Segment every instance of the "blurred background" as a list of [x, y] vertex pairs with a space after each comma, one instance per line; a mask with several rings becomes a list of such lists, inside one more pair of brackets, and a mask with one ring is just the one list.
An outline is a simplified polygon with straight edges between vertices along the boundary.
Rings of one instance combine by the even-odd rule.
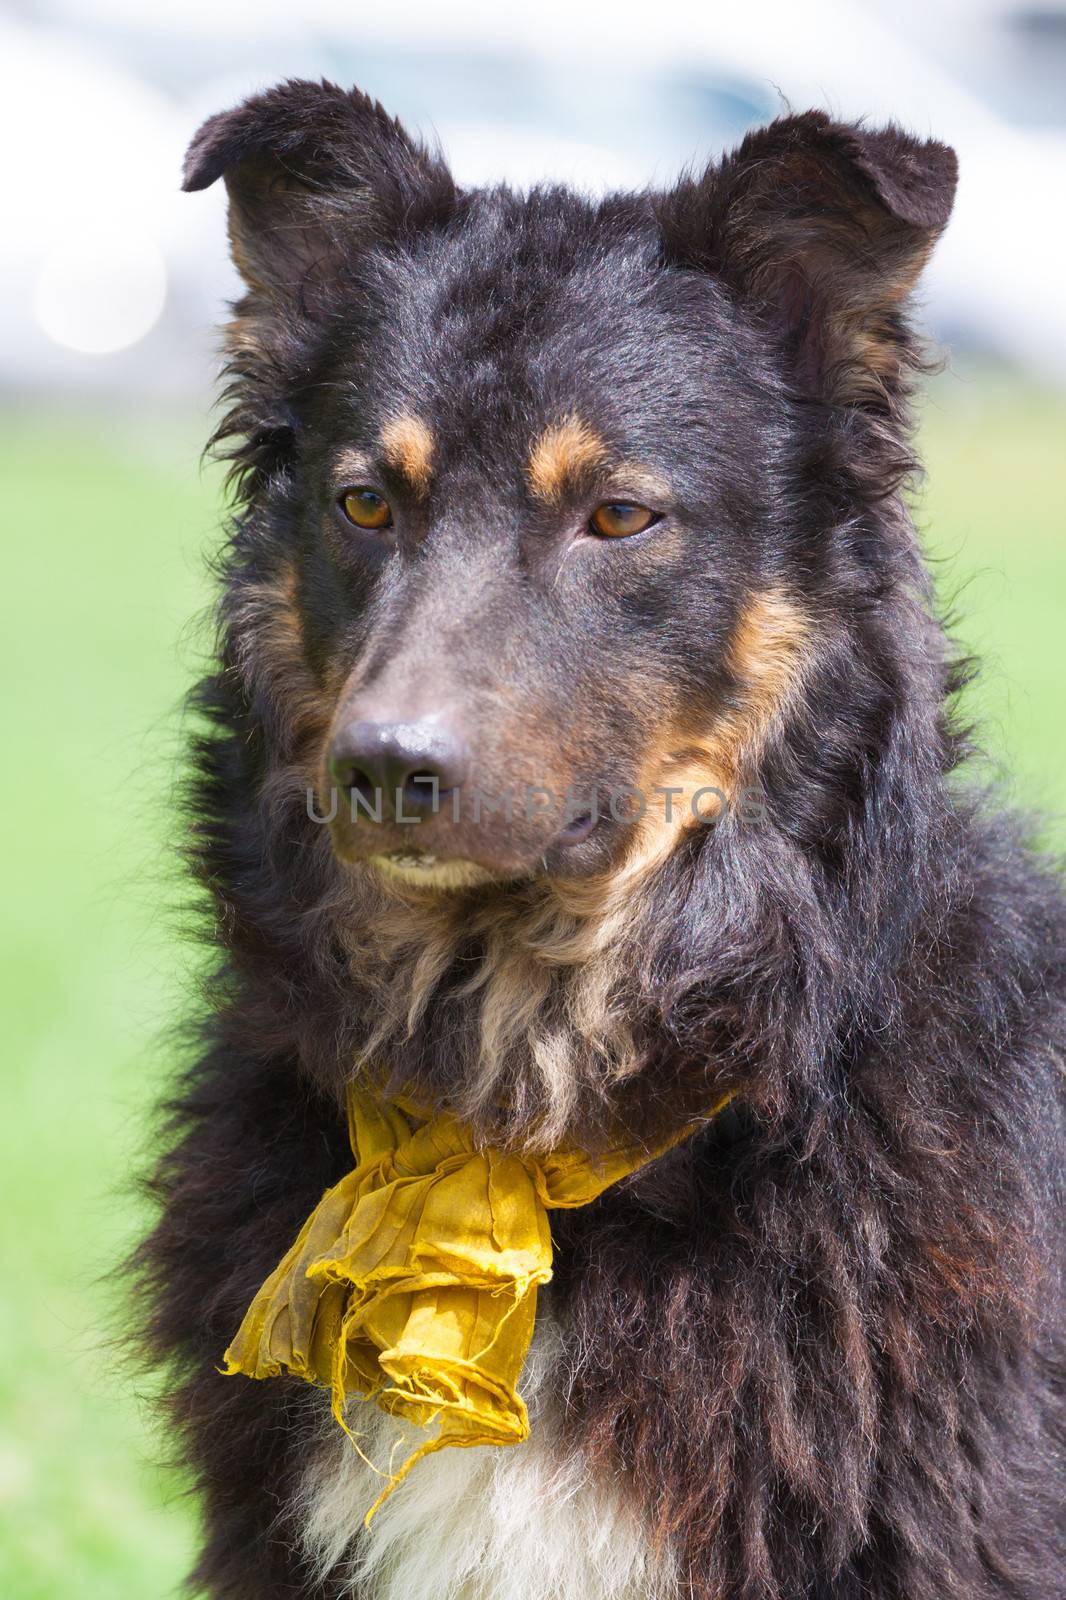
[[897, 121], [955, 144], [963, 167], [956, 216], [924, 283], [922, 317], [951, 360], [923, 399], [920, 440], [929, 469], [914, 506], [959, 637], [986, 661], [971, 703], [993, 771], [1056, 846], [1066, 839], [1062, 621], [1066, 592], [1066, 0], [749, 0], [737, 5], [542, 0], [533, 8], [407, 0], [385, 7], [338, 0], [187, 0], [178, 8], [122, 0], [0, 0], [0, 138], [4, 152], [4, 225], [0, 239], [0, 507], [4, 536], [3, 692], [9, 780], [5, 788], [0, 1165], [0, 1592], [9, 1600], [149, 1600], [174, 1594], [188, 1556], [195, 1513], [166, 1464], [167, 1441], [151, 1431], [145, 1386], [125, 1368], [115, 1336], [136, 1314], [107, 1277], [145, 1221], [132, 1176], [144, 1165], [149, 1111], [176, 1060], [167, 1020], [188, 1009], [197, 956], [180, 936], [172, 793], [181, 751], [180, 696], [205, 659], [205, 566], [223, 511], [219, 473], [199, 463], [216, 369], [216, 326], [237, 286], [225, 253], [223, 193], [179, 194], [180, 156], [201, 118], [284, 76], [324, 76], [360, 85], [445, 148], [461, 181], [561, 179], [595, 190], [668, 182], [681, 166], [701, 163], [786, 106]]

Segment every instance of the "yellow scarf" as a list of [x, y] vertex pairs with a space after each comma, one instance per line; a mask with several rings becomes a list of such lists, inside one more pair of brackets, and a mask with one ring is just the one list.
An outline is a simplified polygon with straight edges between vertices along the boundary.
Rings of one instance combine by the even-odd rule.
[[[596, 1159], [569, 1149], [538, 1158], [477, 1147], [469, 1131], [447, 1112], [419, 1123], [412, 1111], [351, 1088], [347, 1115], [356, 1168], [324, 1194], [287, 1254], [256, 1295], [225, 1355], [225, 1371], [263, 1379], [285, 1371], [332, 1389], [332, 1414], [351, 1437], [344, 1413], [349, 1392], [375, 1399], [382, 1408], [420, 1425], [438, 1428], [387, 1481], [366, 1521], [419, 1458], [443, 1447], [516, 1443], [529, 1436], [528, 1415], [517, 1385], [533, 1332], [538, 1287], [552, 1276], [552, 1244], [547, 1211], [585, 1206], [610, 1186], [680, 1143], [698, 1124], [688, 1124], [652, 1150], [626, 1146]], [[710, 1111], [715, 1116], [733, 1096], [727, 1093]]]

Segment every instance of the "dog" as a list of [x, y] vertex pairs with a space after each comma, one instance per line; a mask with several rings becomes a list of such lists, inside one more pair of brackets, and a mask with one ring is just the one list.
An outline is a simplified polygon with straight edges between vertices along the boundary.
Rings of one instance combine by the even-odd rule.
[[[908, 508], [910, 397], [926, 358], [907, 320], [911, 293], [952, 208], [957, 161], [945, 145], [810, 112], [783, 116], [671, 190], [588, 199], [563, 188], [461, 190], [442, 161], [361, 92], [292, 80], [209, 120], [191, 143], [185, 188], [226, 181], [232, 254], [247, 287], [226, 330], [226, 410], [213, 443], [231, 462], [235, 509], [222, 559], [218, 665], [197, 687], [188, 836], [216, 957], [190, 1068], [166, 1104], [164, 1150], [151, 1183], [159, 1218], [139, 1257], [149, 1352], [169, 1370], [169, 1416], [202, 1498], [205, 1536], [190, 1587], [217, 1600], [861, 1600], [1051, 1600], [1066, 1593], [1063, 1505], [1063, 1064], [1066, 1041], [1066, 908], [1056, 875], [965, 773], [970, 741], [953, 708], [968, 671], [938, 619]], [[350, 1144], [344, 1105], [356, 1092], [418, 1127], [460, 1129], [464, 1161], [510, 1163], [518, 1184], [572, 1150], [592, 1174], [621, 1137], [638, 1155], [589, 1203], [548, 1211], [539, 1302], [512, 1409], [529, 1437], [429, 1451], [399, 1482], [397, 1449], [420, 1451], [444, 1412], [371, 1382], [338, 1400], [289, 1352], [252, 1376], [220, 1370], [268, 1277], [367, 1152]]]

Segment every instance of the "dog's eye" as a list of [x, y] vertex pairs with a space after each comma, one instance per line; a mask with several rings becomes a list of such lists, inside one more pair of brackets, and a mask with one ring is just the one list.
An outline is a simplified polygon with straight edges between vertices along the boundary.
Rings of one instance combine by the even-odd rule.
[[341, 495], [339, 503], [346, 518], [353, 524], [363, 529], [380, 530], [391, 526], [392, 518], [390, 504], [380, 495], [370, 488], [357, 488], [347, 490]]
[[656, 514], [645, 506], [624, 502], [607, 502], [598, 506], [591, 516], [589, 526], [591, 532], [606, 538], [624, 538], [644, 531], [657, 520]]

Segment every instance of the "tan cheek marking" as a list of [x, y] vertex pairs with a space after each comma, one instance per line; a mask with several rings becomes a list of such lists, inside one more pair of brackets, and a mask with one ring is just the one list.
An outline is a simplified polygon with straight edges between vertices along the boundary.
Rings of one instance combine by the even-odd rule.
[[735, 632], [728, 658], [729, 666], [742, 685], [743, 702], [732, 718], [736, 737], [732, 742], [734, 756], [739, 756], [746, 747], [754, 746], [766, 733], [797, 684], [812, 630], [810, 620], [799, 604], [779, 591], [768, 591], [753, 600], [743, 614]]
[[319, 685], [306, 662], [302, 622], [298, 602], [298, 578], [295, 566], [288, 562], [244, 595], [239, 616], [235, 619], [238, 642], [238, 671], [250, 690], [254, 684], [267, 689], [280, 716], [280, 765], [267, 781], [275, 787], [290, 780], [303, 788], [315, 781], [321, 761], [321, 745], [328, 729], [334, 697], [333, 684]]
[[[663, 744], [649, 757], [644, 791], [648, 798], [647, 814], [635, 829], [636, 840], [623, 869], [628, 881], [654, 867], [672, 852], [684, 831], [697, 823], [694, 807], [705, 818], [717, 816], [723, 802], [714, 794], [696, 796], [704, 789], [716, 789], [730, 802], [757, 752], [798, 687], [812, 633], [810, 620], [798, 603], [779, 591], [767, 591], [751, 601], [738, 621], [728, 653], [728, 666], [738, 682], [738, 703], [723, 714], [706, 736], [692, 741], [674, 729], [669, 743]], [[671, 816], [667, 816], [667, 797], [655, 793], [656, 788], [681, 789], [669, 801]]]
[[545, 430], [535, 442], [531, 450], [527, 467], [527, 478], [533, 494], [551, 506], [558, 502], [568, 481], [583, 472], [593, 470], [606, 464], [609, 455], [603, 440], [589, 425], [576, 416], [571, 416]]
[[297, 605], [298, 578], [294, 565], [286, 560], [279, 569], [243, 595], [238, 622], [239, 657], [243, 673], [249, 686], [257, 670], [265, 673], [271, 684], [281, 686], [288, 674], [304, 674], [302, 626]]
[[381, 435], [383, 455], [388, 464], [405, 476], [415, 490], [421, 495], [427, 494], [431, 479], [434, 451], [434, 440], [431, 430], [424, 420], [412, 414], [404, 413], [385, 422]]
[[[670, 857], [685, 832], [696, 824], [692, 802], [701, 789], [718, 789], [729, 802], [760, 746], [799, 687], [814, 632], [810, 620], [798, 604], [779, 591], [767, 591], [750, 602], [737, 624], [728, 655], [729, 666], [738, 680], [738, 704], [724, 713], [706, 736], [695, 741], [676, 726], [664, 729], [649, 754], [637, 786], [648, 801], [645, 814], [632, 825], [630, 846], [620, 863], [609, 871], [583, 879], [552, 881], [553, 898], [578, 922], [567, 949], [570, 960], [609, 950], [632, 920], [632, 895], [639, 893], [644, 880]], [[701, 796], [697, 808], [704, 818], [716, 816], [722, 804], [714, 795]], [[681, 789], [671, 798], [669, 818], [666, 799], [656, 788]]]

